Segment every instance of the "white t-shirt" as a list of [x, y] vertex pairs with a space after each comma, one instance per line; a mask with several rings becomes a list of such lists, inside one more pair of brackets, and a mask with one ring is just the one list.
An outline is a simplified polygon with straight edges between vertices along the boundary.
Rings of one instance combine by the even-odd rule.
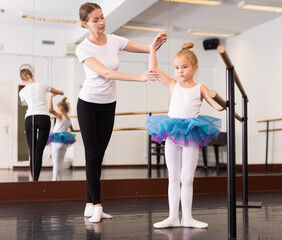
[[106, 34], [107, 40], [105, 45], [100, 46], [96, 45], [87, 39], [87, 38], [78, 45], [76, 49], [76, 54], [79, 60], [83, 65], [86, 76], [84, 83], [79, 95], [79, 98], [85, 101], [93, 103], [110, 103], [116, 101], [117, 98], [116, 93], [116, 84], [115, 80], [108, 80], [102, 76], [95, 72], [89, 68], [84, 64], [84, 60], [88, 58], [94, 57], [103, 64], [109, 69], [114, 70], [118, 70], [119, 66], [119, 60], [118, 55], [119, 51], [124, 49], [127, 44], [129, 40], [125, 38], [111, 34]]
[[19, 94], [21, 101], [25, 101], [27, 103], [28, 107], [25, 117], [27, 117], [33, 115], [47, 115], [49, 116], [48, 106], [46, 93], [51, 91], [51, 86], [45, 83], [39, 82], [35, 82], [27, 85], [19, 92]]

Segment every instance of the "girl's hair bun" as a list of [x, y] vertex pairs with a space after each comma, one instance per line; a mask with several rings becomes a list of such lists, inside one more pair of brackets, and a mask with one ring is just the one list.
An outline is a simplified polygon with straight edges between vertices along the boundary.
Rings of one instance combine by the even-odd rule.
[[67, 98], [68, 97], [65, 97], [61, 100], [64, 102], [66, 102]]
[[188, 42], [190, 43], [184, 43], [182, 46], [182, 50], [186, 49], [190, 49], [194, 47], [194, 43], [192, 42]]

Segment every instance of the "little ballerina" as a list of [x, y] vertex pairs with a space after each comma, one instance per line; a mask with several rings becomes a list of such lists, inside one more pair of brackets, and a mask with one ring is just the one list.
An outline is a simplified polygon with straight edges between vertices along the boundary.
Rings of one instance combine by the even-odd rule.
[[[199, 146], [206, 146], [210, 140], [216, 138], [219, 133], [220, 124], [220, 120], [212, 117], [198, 115], [203, 98], [215, 109], [219, 111], [224, 109], [208, 96], [209, 89], [204, 85], [195, 83], [193, 78], [198, 68], [198, 59], [194, 52], [190, 50], [194, 45], [192, 42], [183, 45], [181, 50], [177, 52], [173, 60], [173, 65], [175, 74], [179, 82], [171, 78], [158, 69], [156, 54], [156, 47], [159, 41], [157, 37], [151, 47], [149, 60], [150, 70], [159, 74], [158, 80], [166, 87], [170, 90], [171, 98], [168, 115], [157, 115], [148, 117], [146, 124], [147, 131], [152, 136], [152, 140], [156, 141], [160, 143], [165, 140], [165, 155], [169, 178], [168, 196], [169, 204], [169, 217], [163, 221], [154, 224], [154, 228], [180, 227], [207, 228], [209, 224], [192, 219], [192, 208], [193, 186], [194, 174], [197, 166], [199, 150]], [[179, 210], [180, 200], [182, 209], [182, 222], [179, 221]]]
[[75, 134], [67, 132], [69, 128], [72, 132], [76, 132], [79, 130], [74, 130], [71, 123], [68, 113], [70, 109], [69, 104], [65, 96], [57, 105], [57, 112], [53, 107], [53, 97], [57, 95], [52, 93], [51, 92], [49, 102], [49, 112], [53, 114], [56, 119], [56, 122], [52, 133], [50, 133], [47, 144], [52, 146], [53, 175], [52, 180], [54, 181], [58, 180], [62, 180], [63, 174], [63, 168], [64, 160], [66, 152], [68, 146], [72, 145], [75, 141]]

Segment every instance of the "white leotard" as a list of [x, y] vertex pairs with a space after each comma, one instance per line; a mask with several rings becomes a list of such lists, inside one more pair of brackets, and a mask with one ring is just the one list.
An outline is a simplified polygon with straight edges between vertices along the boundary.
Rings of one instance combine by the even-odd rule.
[[56, 121], [56, 123], [54, 127], [53, 132], [66, 132], [69, 128], [71, 125], [71, 121], [66, 118], [67, 117], [62, 116], [62, 118], [61, 122]]
[[191, 88], [182, 88], [179, 82], [177, 82], [174, 88], [171, 99], [170, 104], [168, 116], [172, 118], [183, 118], [198, 117], [200, 109], [202, 103], [201, 98], [201, 94], [200, 90], [201, 84], [197, 84], [197, 85]]

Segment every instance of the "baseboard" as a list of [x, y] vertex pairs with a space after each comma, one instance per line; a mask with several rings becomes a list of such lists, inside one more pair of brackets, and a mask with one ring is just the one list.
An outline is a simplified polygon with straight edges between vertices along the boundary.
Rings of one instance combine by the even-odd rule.
[[[58, 181], [42, 182], [37, 182], [0, 183], [0, 202], [20, 202], [43, 201], [74, 200], [84, 200], [86, 196], [86, 181]], [[167, 196], [168, 179], [164, 178], [158, 178], [154, 179], [132, 179], [110, 180], [101, 180], [101, 194], [103, 199], [122, 198], [131, 198], [154, 197]], [[227, 176], [216, 176], [214, 177], [196, 177], [194, 181], [194, 195], [204, 195], [227, 194]], [[282, 174], [273, 174], [269, 175], [253, 175], [249, 176], [249, 192], [282, 192]], [[242, 192], [242, 176], [236, 176], [236, 184], [237, 194]]]
[[[147, 169], [149, 165], [145, 164], [132, 165], [134, 164], [131, 165], [102, 165], [102, 168], [107, 169], [125, 169], [129, 168], [134, 169], [134, 168], [139, 169]], [[16, 170], [26, 170], [31, 168], [28, 166], [14, 166], [13, 169]], [[76, 170], [85, 169], [85, 166], [71, 166], [71, 170], [72, 169]], [[43, 165], [42, 170], [49, 170], [53, 168], [52, 166], [44, 166]], [[153, 163], [152, 168], [161, 167], [165, 166], [166, 165], [161, 165], [159, 166]]]
[[[265, 164], [249, 164], [248, 167], [248, 172], [252, 173], [256, 173], [265, 172]], [[282, 164], [268, 164], [268, 172], [274, 173], [278, 173], [282, 172]], [[236, 164], [236, 172], [242, 172], [242, 164]], [[223, 169], [227, 169], [227, 164], [220, 164], [220, 167]]]
[[[121, 164], [119, 165], [103, 165], [102, 168], [107, 169], [127, 169], [125, 168], [147, 169], [148, 165], [146, 164], [131, 165], [125, 164], [126, 165]], [[248, 167], [248, 171], [253, 173], [257, 173], [264, 172], [265, 170], [265, 165], [263, 164], [249, 164]], [[282, 164], [268, 164], [268, 172], [273, 172], [278, 173], [282, 172]], [[14, 166], [13, 169], [18, 170], [25, 170], [29, 169], [29, 166]], [[72, 169], [76, 170], [85, 169], [85, 166], [71, 166]], [[242, 172], [242, 165], [237, 163], [236, 168], [236, 172]], [[220, 167], [222, 169], [227, 169], [227, 164], [221, 162]], [[51, 170], [53, 166], [49, 166], [47, 167], [42, 167], [42, 170]], [[152, 168], [156, 168], [159, 167], [159, 166], [153, 163]], [[215, 166], [209, 166], [209, 168], [215, 168]], [[198, 168], [203, 168], [203, 166], [198, 166]], [[160, 167], [164, 167], [164, 165], [159, 165], [161, 166]]]

